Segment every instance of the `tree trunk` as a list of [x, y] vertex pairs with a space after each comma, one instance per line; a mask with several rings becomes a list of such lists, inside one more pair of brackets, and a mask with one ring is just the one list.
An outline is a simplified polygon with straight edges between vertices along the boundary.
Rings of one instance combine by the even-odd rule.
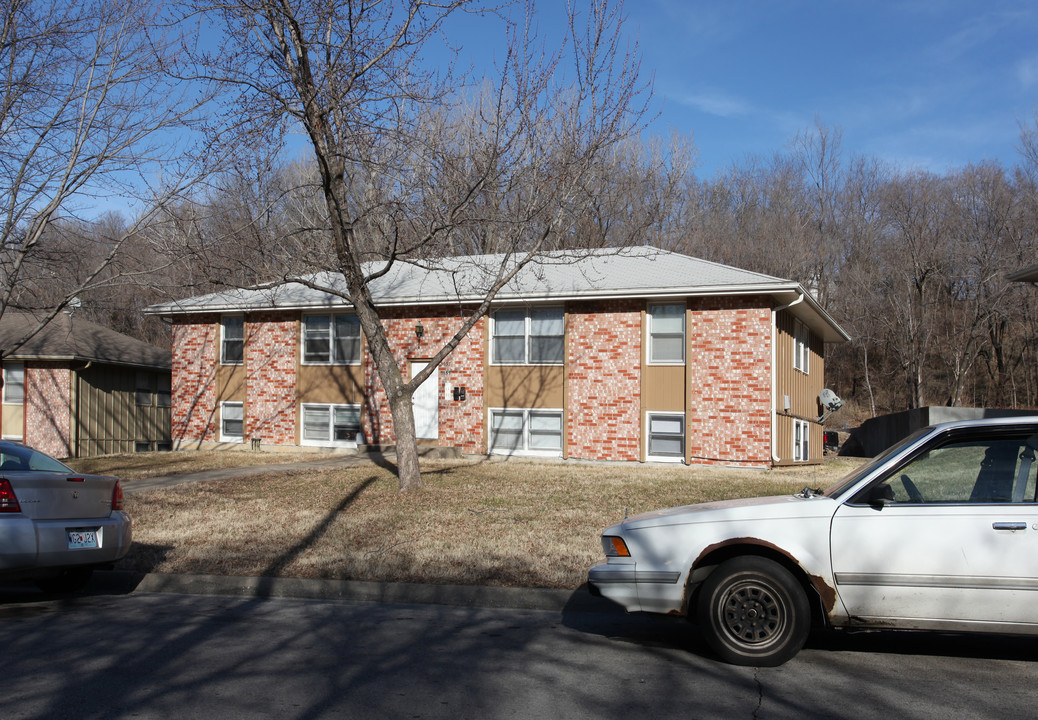
[[399, 490], [404, 491], [418, 490], [424, 487], [419, 466], [418, 450], [412, 400], [411, 396], [403, 392], [396, 392], [390, 398], [390, 407], [393, 420], [398, 468]]

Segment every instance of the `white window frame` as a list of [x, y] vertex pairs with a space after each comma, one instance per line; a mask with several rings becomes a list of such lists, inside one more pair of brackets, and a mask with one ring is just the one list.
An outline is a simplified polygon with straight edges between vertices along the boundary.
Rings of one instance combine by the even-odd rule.
[[[240, 366], [244, 364], [245, 352], [245, 321], [243, 315], [229, 315], [221, 317], [220, 325], [221, 331], [220, 354], [220, 361], [221, 365], [235, 366]], [[241, 353], [241, 360], [233, 361], [228, 361], [226, 349], [228, 342], [240, 342], [242, 350]], [[227, 323], [232, 320], [240, 321], [241, 325], [241, 338], [229, 338], [227, 335]]]
[[[304, 403], [300, 405], [299, 424], [299, 432], [300, 444], [305, 446], [326, 447], [337, 447], [354, 448], [358, 447], [357, 436], [363, 432], [363, 428], [361, 415], [362, 411], [361, 405], [355, 404], [309, 403]], [[355, 410], [358, 414], [358, 431], [350, 440], [336, 440], [334, 436], [335, 424], [335, 409], [344, 409]], [[305, 419], [307, 409], [314, 410], [328, 410], [328, 439], [306, 439], [306, 428]]]
[[[359, 366], [362, 361], [364, 349], [363, 342], [363, 332], [360, 328], [359, 320], [355, 314], [349, 313], [308, 313], [303, 316], [300, 325], [300, 362], [305, 365], [324, 366]], [[328, 341], [329, 345], [328, 360], [315, 360], [307, 358], [307, 319], [321, 317], [328, 318]], [[342, 360], [338, 358], [337, 346], [336, 321], [340, 317], [347, 317], [355, 320], [354, 324], [358, 331], [356, 336], [348, 336], [357, 338], [357, 354], [355, 359]]]
[[[645, 411], [645, 444], [646, 458], [651, 461], [658, 462], [669, 462], [684, 463], [687, 451], [687, 430], [685, 413], [679, 412], [653, 411]], [[651, 453], [652, 424], [653, 418], [678, 418], [681, 423], [681, 455], [659, 455]]]
[[[565, 364], [566, 315], [564, 306], [545, 306], [532, 308], [501, 308], [490, 313], [491, 326], [490, 331], [491, 345], [490, 356], [492, 365], [501, 366], [561, 366]], [[522, 361], [501, 361], [497, 359], [498, 351], [497, 317], [499, 313], [524, 313], [523, 356]], [[562, 346], [562, 356], [558, 361], [546, 362], [531, 362], [531, 342], [534, 337], [560, 338]], [[562, 325], [562, 335], [533, 335], [533, 315], [548, 311], [557, 312], [561, 315]], [[516, 335], [507, 337], [520, 337]]]
[[[24, 363], [18, 362], [9, 362], [4, 364], [3, 371], [3, 393], [2, 400], [3, 404], [23, 406], [25, 394], [25, 372]], [[11, 386], [21, 387], [21, 397], [16, 399], [9, 398], [9, 390]], [[16, 382], [11, 381], [14, 375], [20, 376], [20, 380]]]
[[[648, 333], [648, 350], [647, 357], [649, 365], [681, 365], [685, 363], [687, 336], [686, 318], [687, 304], [680, 302], [673, 302], [669, 303], [652, 303], [648, 305], [647, 313]], [[681, 358], [668, 358], [658, 359], [655, 355], [655, 345], [654, 340], [656, 336], [665, 337], [675, 337], [678, 333], [658, 331], [654, 330], [655, 317], [654, 312], [657, 308], [680, 308], [681, 328], [680, 334], [681, 342]]]
[[[245, 420], [244, 403], [240, 401], [222, 401], [220, 405], [219, 432], [220, 442], [232, 442], [243, 443], [245, 434]], [[242, 431], [240, 435], [230, 435], [225, 432], [226, 427], [225, 420], [226, 408], [235, 406], [241, 409], [241, 415]]]
[[[561, 457], [565, 442], [566, 429], [565, 424], [565, 414], [562, 408], [498, 408], [489, 408], [487, 417], [488, 439], [488, 453], [498, 455], [556, 457]], [[495, 449], [494, 415], [500, 413], [522, 415], [522, 445], [514, 450], [505, 448]], [[531, 430], [531, 416], [557, 416], [559, 421], [559, 448], [541, 449], [531, 447], [531, 436], [537, 432]]]
[[793, 341], [793, 363], [794, 369], [809, 375], [810, 369], [810, 331], [807, 325], [798, 319], [794, 320]]
[[794, 462], [807, 462], [810, 458], [810, 423], [804, 420], [794, 419], [793, 434], [793, 458]]

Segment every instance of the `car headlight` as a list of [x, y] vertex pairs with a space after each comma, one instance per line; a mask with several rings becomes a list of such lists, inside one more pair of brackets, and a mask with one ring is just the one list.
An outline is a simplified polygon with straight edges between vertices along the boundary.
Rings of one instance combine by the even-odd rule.
[[630, 552], [623, 538], [616, 536], [602, 536], [601, 540], [604, 552], [607, 557], [630, 557]]

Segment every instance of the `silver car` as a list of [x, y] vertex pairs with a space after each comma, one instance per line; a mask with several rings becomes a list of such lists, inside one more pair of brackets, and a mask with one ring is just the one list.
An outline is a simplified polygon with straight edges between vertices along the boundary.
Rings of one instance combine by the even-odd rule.
[[119, 481], [113, 477], [78, 473], [57, 460], [21, 444], [0, 440], [0, 579], [32, 579], [44, 592], [72, 592], [85, 586], [95, 568], [108, 567], [127, 554], [131, 544], [132, 532], [130, 516], [123, 510], [123, 495]]
[[608, 561], [588, 572], [591, 589], [633, 611], [689, 616], [697, 622], [709, 644], [723, 660], [744, 665], [777, 665], [796, 655], [812, 627], [872, 628], [1038, 634], [1038, 496], [1036, 492], [1038, 417], [948, 423], [926, 428], [908, 437], [824, 492], [806, 488], [800, 494], [693, 505], [634, 516], [604, 531], [601, 542]]

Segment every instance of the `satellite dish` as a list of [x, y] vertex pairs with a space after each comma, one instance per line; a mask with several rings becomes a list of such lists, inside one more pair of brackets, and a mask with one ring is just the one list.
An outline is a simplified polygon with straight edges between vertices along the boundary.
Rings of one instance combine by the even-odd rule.
[[827, 409], [835, 411], [842, 406], [843, 402], [831, 389], [823, 389], [819, 395], [819, 403]]
[[830, 389], [823, 389], [818, 396], [818, 401], [826, 411], [819, 417], [817, 422], [821, 423], [830, 415], [837, 410], [843, 405], [843, 401]]

